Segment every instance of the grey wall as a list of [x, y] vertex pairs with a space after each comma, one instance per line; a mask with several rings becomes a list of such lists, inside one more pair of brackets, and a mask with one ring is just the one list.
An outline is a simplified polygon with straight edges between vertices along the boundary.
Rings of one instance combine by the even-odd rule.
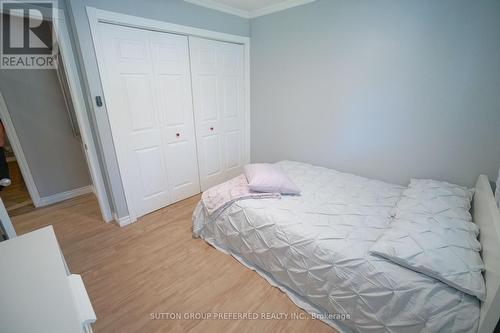
[[[5, 100], [6, 104], [28, 164], [39, 193], [42, 198], [48, 196], [90, 185], [88, 170], [81, 143], [73, 134], [59, 79], [55, 70], [0, 70], [0, 90]], [[51, 33], [48, 29], [45, 33]]]
[[420, 0], [416, 1], [370, 0], [319, 0], [313, 3], [251, 20], [252, 112], [252, 161], [274, 161], [285, 159], [305, 161], [362, 175], [399, 183], [406, 183], [410, 177], [430, 177], [473, 186], [478, 174], [484, 173], [494, 179], [500, 165], [500, 1], [490, 0]]
[[43, 197], [86, 186], [90, 184], [87, 166], [80, 142], [73, 135], [61, 89], [55, 70], [0, 70], [0, 90], [4, 98], [40, 196]]
[[94, 136], [100, 147], [101, 162], [107, 172], [106, 178], [108, 191], [112, 200], [113, 209], [119, 217], [127, 216], [128, 212], [115, 153], [109, 124], [105, 108], [97, 108], [92, 101], [96, 95], [103, 95], [99, 77], [97, 64], [86, 11], [86, 6], [168, 22], [221, 32], [239, 35], [248, 36], [250, 28], [249, 20], [191, 4], [181, 0], [149, 0], [145, 1], [119, 0], [66, 0], [66, 7], [74, 39], [80, 67], [88, 103], [89, 117], [94, 126]]
[[250, 25], [249, 20], [236, 16], [213, 10], [186, 2], [183, 0], [144, 0], [140, 1], [134, 0], [65, 0], [71, 6], [71, 10], [77, 15], [84, 15], [87, 21], [86, 13], [84, 11], [85, 6], [131, 15], [173, 23], [215, 31], [246, 36], [250, 36]]

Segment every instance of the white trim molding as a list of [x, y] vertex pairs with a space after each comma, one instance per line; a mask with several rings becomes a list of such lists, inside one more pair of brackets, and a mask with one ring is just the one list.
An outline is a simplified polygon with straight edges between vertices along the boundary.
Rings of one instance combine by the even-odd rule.
[[316, 1], [314, 0], [285, 0], [278, 3], [267, 6], [259, 9], [253, 10], [245, 10], [235, 7], [223, 4], [215, 0], [183, 0], [186, 2], [201, 6], [222, 12], [238, 16], [249, 19], [255, 18], [284, 10], [298, 6], [304, 5]]
[[246, 46], [250, 44], [250, 38], [248, 37], [218, 32], [187, 26], [150, 19], [141, 17], [103, 10], [87, 6], [86, 8], [91, 30], [91, 34], [95, 47], [97, 40], [97, 24], [100, 22], [142, 29], [151, 30], [162, 32], [173, 33], [189, 36], [193, 36], [228, 42], [243, 44]]
[[186, 2], [196, 5], [216, 10], [222, 12], [238, 16], [249, 19], [251, 18], [250, 13], [249, 11], [244, 10], [236, 8], [232, 6], [229, 6], [213, 0], [183, 0]]
[[255, 18], [257, 17], [266, 15], [281, 11], [298, 6], [299, 6], [311, 3], [315, 1], [316, 0], [288, 0], [276, 4], [274, 5], [268, 6], [251, 12], [251, 18]]
[[130, 217], [131, 216], [118, 217], [115, 213], [114, 215], [114, 219], [120, 227], [124, 227], [134, 222]]
[[60, 19], [54, 20], [53, 24], [58, 38], [59, 49], [61, 53], [62, 59], [72, 101], [74, 106], [83, 146], [86, 159], [93, 186], [94, 193], [97, 198], [103, 220], [109, 223], [112, 219], [111, 207], [106, 192], [103, 175], [98, 159], [98, 155], [95, 143], [92, 134], [91, 125], [87, 113], [83, 92], [76, 62], [76, 57], [71, 46], [69, 33], [65, 23], [62, 11], [59, 12]]
[[17, 237], [17, 235], [10, 218], [1, 198], [0, 199], [0, 231], [3, 231], [4, 235], [7, 236], [7, 239], [11, 239]]
[[[112, 220], [112, 214], [104, 183], [103, 175], [98, 161], [97, 150], [92, 135], [91, 126], [88, 117], [81, 85], [74, 53], [71, 45], [69, 32], [66, 24], [63, 10], [57, 7], [57, 3], [53, 2], [56, 7], [52, 13], [52, 21], [59, 49], [63, 63], [72, 102], [74, 106], [86, 159], [93, 186], [91, 187], [96, 195], [101, 212], [104, 221], [108, 222]], [[35, 207], [43, 206], [38, 190], [32, 176], [30, 169], [23, 152], [6, 106], [3, 99], [0, 94], [0, 114], [4, 122], [7, 134], [11, 143], [29, 193]], [[48, 9], [44, 7], [36, 7], [42, 12]], [[64, 195], [64, 193], [60, 193], [49, 197]], [[15, 0], [11, 0], [16, 2], [23, 3], [23, 1]], [[30, 9], [33, 5], [34, 4], [30, 4]]]
[[91, 185], [71, 190], [40, 198], [40, 206], [45, 206], [60, 202], [69, 199], [77, 197], [86, 194], [94, 192], [94, 191]]

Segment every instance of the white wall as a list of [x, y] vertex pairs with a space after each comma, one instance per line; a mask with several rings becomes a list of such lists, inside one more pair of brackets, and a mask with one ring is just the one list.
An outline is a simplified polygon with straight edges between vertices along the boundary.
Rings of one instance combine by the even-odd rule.
[[429, 177], [473, 186], [478, 174], [485, 173], [493, 180], [500, 165], [500, 0], [420, 0], [416, 1], [372, 0], [319, 0], [310, 4], [251, 20], [252, 55], [252, 161], [300, 160], [380, 179], [404, 184], [412, 177]]

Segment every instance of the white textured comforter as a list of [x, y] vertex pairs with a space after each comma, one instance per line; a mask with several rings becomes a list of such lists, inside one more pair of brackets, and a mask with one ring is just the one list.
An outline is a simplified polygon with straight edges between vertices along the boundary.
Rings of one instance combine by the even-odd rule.
[[202, 238], [219, 249], [231, 254], [250, 268], [254, 269], [271, 283], [287, 293], [295, 303], [309, 312], [319, 315], [322, 320], [342, 331], [383, 332], [476, 332], [479, 318], [479, 303], [476, 298], [465, 294], [435, 279], [405, 268], [369, 253], [369, 249], [391, 221], [391, 211], [400, 197], [403, 187], [297, 162], [282, 161], [278, 164], [302, 190], [302, 196], [284, 196], [280, 199], [253, 199], [234, 202], [214, 220], [209, 218], [200, 202], [193, 216], [193, 227], [194, 235]]

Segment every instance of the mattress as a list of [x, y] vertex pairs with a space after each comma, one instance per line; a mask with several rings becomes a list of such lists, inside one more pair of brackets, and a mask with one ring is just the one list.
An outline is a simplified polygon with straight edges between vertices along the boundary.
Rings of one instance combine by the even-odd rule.
[[221, 251], [232, 255], [242, 263], [257, 272], [273, 285], [281, 289], [300, 307], [342, 332], [477, 332], [480, 306], [477, 299], [428, 276], [405, 268], [375, 255], [369, 254], [369, 249], [388, 226], [392, 219], [391, 212], [399, 199], [404, 187], [298, 162], [283, 161], [278, 164], [299, 187], [302, 191], [301, 196], [284, 196], [272, 199], [252, 199], [234, 202], [214, 219], [210, 218], [200, 202], [193, 215], [193, 232], [195, 237], [200, 237]]

